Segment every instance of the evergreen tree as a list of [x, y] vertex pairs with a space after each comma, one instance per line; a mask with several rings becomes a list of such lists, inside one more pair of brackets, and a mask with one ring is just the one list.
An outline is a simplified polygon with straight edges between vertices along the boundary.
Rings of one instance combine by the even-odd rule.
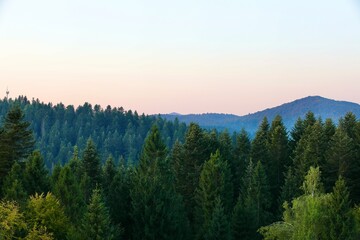
[[343, 176], [344, 178], [348, 179], [351, 184], [350, 172], [354, 171], [360, 171], [356, 167], [355, 163], [356, 161], [356, 156], [353, 141], [341, 128], [338, 128], [335, 133], [331, 140], [330, 147], [326, 154], [326, 160], [324, 166], [324, 179], [325, 185], [327, 190], [330, 190], [335, 183], [339, 176]]
[[304, 123], [302, 119], [300, 118], [299, 117], [295, 123], [295, 124], [290, 133], [290, 138], [289, 142], [290, 152], [293, 153], [297, 145], [305, 131]]
[[294, 173], [298, 186], [300, 186], [303, 179], [303, 175], [304, 177], [311, 166], [323, 166], [325, 159], [326, 144], [324, 140], [324, 137], [322, 124], [320, 121], [316, 121], [315, 124], [308, 126], [303, 136], [300, 140], [295, 150], [295, 153], [293, 161], [294, 167]]
[[48, 174], [48, 172], [44, 164], [44, 160], [39, 151], [34, 151], [29, 157], [25, 165], [25, 169], [24, 176], [25, 181], [24, 184], [29, 195], [32, 195], [36, 193], [45, 193], [49, 191], [50, 189], [50, 180]]
[[96, 147], [92, 139], [88, 139], [86, 147], [84, 151], [82, 163], [84, 171], [84, 172], [89, 179], [88, 180], [88, 186], [85, 187], [87, 187], [89, 192], [92, 192], [93, 189], [95, 189], [96, 185], [101, 183], [101, 177], [100, 158], [97, 151]]
[[254, 214], [251, 208], [250, 208], [244, 204], [243, 200], [243, 196], [239, 196], [239, 197], [234, 208], [231, 221], [232, 233], [233, 239], [252, 240], [252, 236], [254, 235], [254, 230], [253, 226], [254, 222]]
[[[243, 216], [247, 219], [251, 219], [251, 222], [240, 231], [241, 232], [236, 234], [240, 235], [246, 232], [245, 239], [259, 239], [260, 236], [256, 232], [259, 227], [264, 225], [270, 222], [271, 218], [271, 213], [269, 212], [271, 205], [271, 196], [268, 183], [267, 177], [264, 168], [259, 160], [254, 168], [252, 161], [249, 162], [243, 182], [244, 190], [241, 196], [242, 196], [241, 203], [238, 202], [238, 204], [243, 204], [243, 210], [238, 206], [238, 210], [242, 210], [242, 214], [237, 213], [238, 216]], [[233, 221], [239, 222], [239, 220], [233, 219]]]
[[205, 230], [204, 237], [201, 239], [212, 240], [230, 240], [232, 239], [231, 235], [230, 224], [227, 216], [221, 202], [220, 198], [216, 198], [215, 204], [213, 212], [210, 220], [206, 229]]
[[250, 156], [251, 147], [251, 143], [249, 137], [247, 133], [243, 128], [240, 133], [236, 136], [236, 147], [235, 145], [233, 156], [234, 154], [234, 160], [235, 172], [233, 173], [234, 195], [234, 199], [236, 200], [240, 194], [241, 182], [245, 172], [246, 166], [248, 165]]
[[111, 155], [110, 155], [106, 161], [105, 164], [102, 169], [102, 188], [104, 192], [104, 196], [108, 196], [110, 193], [111, 189], [111, 185], [117, 172], [117, 170], [113, 159]]
[[124, 161], [120, 161], [119, 166], [113, 179], [109, 187], [108, 195], [105, 195], [105, 199], [108, 206], [109, 206], [110, 214], [112, 221], [116, 226], [120, 226], [124, 229], [123, 236], [124, 239], [130, 239], [131, 233], [132, 221], [131, 223], [130, 212], [131, 206], [130, 191], [133, 169], [134, 168], [130, 167], [125, 168]]
[[2, 188], [4, 199], [10, 201], [15, 201], [19, 203], [23, 203], [25, 200], [27, 196], [27, 194], [24, 188], [23, 183], [23, 173], [21, 167], [19, 163], [15, 162], [12, 167], [9, 174], [6, 177]]
[[31, 130], [29, 130], [30, 123], [24, 120], [24, 114], [18, 105], [14, 105], [8, 112], [4, 119], [4, 123], [2, 128], [0, 128], [0, 183], [2, 183], [5, 177], [10, 170], [15, 161], [22, 161], [30, 154], [33, 149], [34, 145], [34, 141], [33, 134]]
[[285, 180], [284, 184], [281, 189], [281, 193], [278, 199], [279, 205], [279, 210], [282, 211], [284, 202], [290, 202], [292, 201], [294, 197], [301, 195], [300, 193], [300, 189], [297, 178], [296, 177], [293, 172], [293, 169], [290, 167], [286, 173], [285, 176]]
[[83, 213], [85, 202], [82, 194], [81, 193], [80, 185], [73, 173], [69, 165], [67, 164], [62, 168], [58, 178], [54, 186], [54, 192], [55, 196], [59, 199], [63, 206], [64, 206], [65, 210], [64, 210], [66, 214], [73, 223], [77, 223], [81, 217]]
[[190, 223], [193, 227], [194, 218], [195, 200], [195, 191], [198, 185], [202, 165], [210, 156], [210, 155], [203, 130], [196, 123], [191, 123], [186, 134], [185, 141], [183, 148], [183, 156], [177, 159], [178, 163], [173, 163], [181, 167], [175, 169], [176, 183], [176, 187], [177, 191], [181, 194], [184, 200], [185, 206]]
[[219, 150], [216, 153], [211, 155], [210, 159], [205, 163], [201, 172], [199, 183], [199, 186], [196, 192], [196, 201], [197, 205], [196, 210], [196, 222], [198, 231], [196, 236], [200, 239], [203, 239], [211, 221], [217, 200], [215, 199], [219, 199], [223, 205], [225, 214], [229, 215], [232, 207], [232, 202], [233, 194], [232, 192], [233, 188], [231, 180], [231, 173], [227, 161], [222, 160]]
[[156, 127], [153, 127], [145, 143], [140, 159], [140, 163], [132, 179], [133, 184], [130, 193], [132, 207], [131, 211], [133, 234], [133, 239], [183, 239], [187, 237], [189, 232], [181, 197], [175, 191], [174, 180], [169, 171], [171, 169], [170, 164], [165, 155], [166, 150]]
[[252, 145], [251, 152], [251, 157], [253, 162], [256, 162], [261, 161], [265, 168], [267, 169], [267, 167], [269, 163], [270, 156], [269, 155], [268, 141], [269, 133], [269, 124], [267, 118], [265, 117], [262, 122], [257, 131], [255, 137], [252, 142], [251, 147]]
[[284, 174], [287, 168], [290, 164], [290, 160], [288, 142], [287, 133], [284, 125], [280, 116], [279, 115], [274, 118], [269, 133], [269, 148], [270, 158], [268, 176], [270, 188], [272, 195], [273, 202], [272, 207], [272, 212], [276, 212], [278, 210], [278, 206], [277, 201], [275, 201], [278, 197], [282, 187], [284, 183]]
[[101, 195], [100, 190], [96, 188], [93, 191], [91, 197], [90, 202], [88, 206], [82, 222], [82, 228], [81, 235], [83, 239], [106, 240], [114, 239], [118, 239], [117, 230], [112, 226], [110, 218], [109, 212], [105, 205]]
[[351, 211], [351, 202], [349, 198], [349, 192], [346, 186], [344, 179], [340, 176], [336, 182], [332, 193], [330, 198], [330, 202], [328, 210], [329, 218], [329, 225], [327, 225], [329, 236], [326, 238], [330, 240], [347, 239], [355, 239], [354, 230], [355, 223], [354, 218]]

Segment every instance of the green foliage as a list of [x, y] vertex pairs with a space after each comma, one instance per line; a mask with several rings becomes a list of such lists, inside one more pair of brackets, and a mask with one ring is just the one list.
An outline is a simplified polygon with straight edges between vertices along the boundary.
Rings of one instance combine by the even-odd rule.
[[24, 184], [29, 195], [32, 195], [36, 193], [45, 193], [49, 191], [50, 187], [50, 180], [48, 175], [48, 171], [45, 167], [43, 158], [40, 153], [39, 151], [34, 151], [28, 158], [28, 159], [25, 164], [24, 179]]
[[23, 183], [23, 173], [21, 167], [19, 163], [15, 162], [12, 167], [9, 173], [6, 177], [4, 181], [4, 183], [2, 187], [3, 195], [5, 200], [21, 202], [21, 203], [25, 201], [27, 194], [24, 188]]
[[86, 182], [85, 186], [88, 192], [90, 192], [94, 189], [95, 189], [96, 185], [101, 183], [101, 165], [100, 158], [97, 151], [96, 147], [92, 139], [88, 139], [86, 147], [84, 151], [82, 162], [83, 169], [84, 173], [88, 178]]
[[113, 223], [117, 226], [121, 226], [124, 230], [123, 235], [124, 239], [129, 239], [131, 235], [131, 223], [130, 212], [131, 206], [130, 191], [133, 169], [132, 167], [125, 167], [124, 162], [120, 160], [120, 164], [112, 181], [109, 187], [109, 191], [108, 195], [105, 195], [105, 201], [109, 207], [110, 213], [111, 218]]
[[269, 223], [272, 217], [270, 212], [271, 202], [271, 194], [270, 194], [268, 182], [265, 171], [260, 161], [254, 166], [252, 161], [250, 161], [247, 167], [243, 180], [243, 189], [237, 202], [234, 211], [232, 219], [233, 233], [234, 238], [249, 239], [259, 239], [259, 236], [256, 231], [259, 227]]
[[55, 239], [65, 239], [67, 235], [70, 230], [70, 225], [69, 220], [65, 214], [64, 210], [59, 201], [54, 195], [49, 192], [46, 195], [37, 193], [33, 196], [31, 196], [26, 209], [25, 215], [28, 226], [31, 229], [39, 227], [41, 228], [45, 227], [48, 233], [52, 233]]
[[215, 202], [215, 206], [210, 220], [205, 230], [203, 239], [210, 240], [230, 240], [233, 238], [231, 237], [230, 224], [227, 215], [221, 203], [221, 202], [220, 198], [217, 198]]
[[[326, 154], [326, 161], [324, 165], [324, 177], [326, 189], [330, 190], [340, 175], [347, 179], [351, 178], [351, 172], [355, 171], [358, 172], [359, 170], [356, 165], [356, 156], [355, 147], [352, 139], [347, 135], [345, 131], [340, 128], [338, 128], [333, 136], [329, 145], [329, 148]], [[348, 181], [352, 186], [353, 182]]]
[[177, 156], [174, 160], [175, 169], [176, 187], [177, 191], [181, 194], [184, 200], [185, 206], [186, 211], [191, 225], [194, 221], [195, 197], [195, 191], [198, 185], [201, 168], [204, 162], [210, 157], [209, 146], [207, 146], [207, 140], [203, 130], [197, 124], [191, 123], [189, 126], [188, 131], [185, 138], [185, 142], [182, 147], [177, 147]]
[[10, 170], [15, 161], [22, 161], [30, 154], [33, 149], [34, 145], [34, 141], [33, 134], [31, 130], [29, 130], [30, 123], [24, 120], [24, 113], [18, 105], [14, 105], [8, 112], [4, 119], [3, 127], [0, 127], [0, 183], [2, 183], [5, 177]]
[[216, 153], [211, 155], [210, 159], [204, 163], [203, 169], [202, 169], [199, 181], [199, 186], [196, 192], [196, 221], [198, 232], [197, 234], [199, 239], [202, 239], [210, 224], [217, 201], [220, 201], [223, 209], [224, 213], [228, 215], [232, 206], [233, 190], [231, 179], [231, 173], [227, 161], [222, 159], [218, 150]]
[[269, 133], [269, 149], [270, 161], [268, 164], [268, 176], [270, 189], [272, 196], [273, 201], [272, 206], [272, 211], [274, 212], [279, 208], [277, 200], [275, 201], [279, 194], [284, 183], [284, 173], [290, 165], [290, 154], [289, 143], [286, 130], [283, 124], [282, 119], [278, 114], [273, 121]]
[[321, 173], [319, 167], [313, 168], [315, 167], [310, 167], [310, 168], [306, 176], [305, 175], [305, 179], [301, 188], [303, 190], [305, 195], [310, 195], [313, 197], [319, 195], [324, 192], [322, 181], [321, 183], [320, 175]]
[[268, 119], [265, 117], [262, 122], [257, 132], [256, 133], [255, 137], [252, 142], [251, 155], [252, 161], [255, 162], [261, 161], [263, 165], [267, 166], [268, 163], [269, 165], [269, 160], [270, 156], [268, 143], [269, 127]]
[[94, 189], [91, 196], [90, 202], [87, 208], [87, 212], [85, 214], [82, 222], [81, 237], [84, 239], [102, 240], [106, 240], [117, 239], [118, 233], [111, 223], [110, 216], [109, 212], [104, 203], [101, 193], [99, 189]]
[[[175, 192], [174, 181], [167, 170], [171, 168], [170, 163], [165, 159], [164, 150], [164, 145], [160, 139], [156, 128], [153, 128], [146, 141], [145, 146], [154, 146], [152, 147], [145, 147], [143, 151], [143, 155], [140, 157], [141, 161], [132, 179], [133, 184], [130, 191], [131, 203], [132, 205], [131, 212], [133, 232], [133, 239], [183, 239], [187, 238], [189, 231], [181, 197]], [[148, 168], [145, 168], [145, 163], [149, 164]]]
[[240, 133], [236, 136], [236, 145], [233, 150], [235, 170], [233, 174], [234, 194], [235, 201], [238, 197], [240, 192], [242, 179], [245, 172], [246, 167], [248, 164], [250, 159], [251, 143], [249, 137], [247, 133], [243, 128]]
[[329, 239], [327, 234], [328, 234], [327, 224], [329, 220], [329, 217], [327, 213], [329, 204], [331, 200], [331, 195], [323, 193], [322, 184], [320, 178], [320, 169], [311, 167], [306, 176], [303, 185], [304, 195], [301, 196], [293, 200], [291, 206], [285, 201], [284, 206], [283, 221], [274, 223], [270, 225], [260, 228], [259, 232], [263, 235], [265, 240], [276, 239], [282, 240], [289, 239], [298, 240], [325, 239]]
[[5, 240], [9, 240], [14, 239], [17, 237], [17, 233], [22, 230], [26, 229], [26, 224], [23, 215], [20, 211], [18, 205], [14, 202], [5, 201], [1, 201], [0, 204], [0, 238]]
[[355, 220], [352, 211], [351, 205], [351, 201], [349, 198], [349, 192], [346, 186], [344, 179], [340, 176], [338, 180], [337, 180], [333, 189], [329, 203], [328, 212], [329, 219], [329, 223], [327, 226], [329, 231], [328, 232], [329, 235], [327, 239], [331, 240], [344, 239], [355, 239]]
[[40, 226], [41, 227], [34, 226], [29, 232], [27, 235], [24, 239], [25, 240], [54, 240], [53, 235], [52, 233], [48, 233], [46, 227]]
[[66, 214], [73, 223], [78, 223], [83, 213], [84, 209], [84, 205], [85, 201], [81, 192], [80, 185], [73, 173], [69, 165], [68, 164], [61, 169], [58, 179], [55, 184], [53, 190], [54, 193], [64, 207], [64, 210]]

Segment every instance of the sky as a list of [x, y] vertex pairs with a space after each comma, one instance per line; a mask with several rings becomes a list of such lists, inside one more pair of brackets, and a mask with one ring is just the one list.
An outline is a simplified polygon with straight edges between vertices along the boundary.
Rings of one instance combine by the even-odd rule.
[[278, 0], [173, 0], [133, 0], [129, 1], [119, 0], [0, 0], [0, 98], [8, 86], [12, 98], [22, 95], [48, 102], [78, 105], [84, 102], [135, 110], [141, 113], [151, 114], [177, 112], [182, 113], [205, 113], [212, 112], [244, 115], [310, 95], [318, 95], [329, 98], [360, 103], [360, 0], [304, 0], [300, 1]]

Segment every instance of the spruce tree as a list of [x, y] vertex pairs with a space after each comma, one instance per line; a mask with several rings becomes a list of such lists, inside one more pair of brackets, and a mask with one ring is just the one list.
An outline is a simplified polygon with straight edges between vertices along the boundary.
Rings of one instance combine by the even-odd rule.
[[236, 147], [235, 145], [233, 156], [234, 154], [234, 160], [235, 172], [233, 173], [234, 195], [234, 201], [238, 198], [240, 191], [241, 186], [241, 182], [245, 172], [246, 167], [248, 164], [250, 159], [251, 143], [247, 132], [243, 129], [242, 129], [240, 133], [236, 136]]
[[259, 160], [256, 165], [257, 166], [253, 166], [251, 161], [247, 169], [246, 174], [244, 178], [244, 192], [242, 195], [242, 202], [244, 206], [244, 210], [245, 214], [247, 214], [246, 218], [252, 220], [245, 232], [250, 232], [246, 239], [259, 239], [260, 235], [256, 232], [259, 227], [269, 223], [272, 218], [270, 211], [272, 201], [270, 191], [266, 174], [261, 162]]
[[346, 239], [355, 239], [354, 230], [355, 223], [354, 218], [351, 211], [352, 210], [351, 205], [351, 201], [349, 197], [349, 192], [346, 186], [344, 179], [340, 176], [336, 182], [331, 195], [330, 202], [328, 210], [329, 218], [329, 225], [327, 226], [329, 235], [327, 239], [331, 240]]
[[197, 236], [198, 239], [203, 239], [212, 218], [213, 213], [216, 205], [217, 199], [219, 199], [223, 205], [225, 214], [229, 215], [232, 208], [233, 188], [231, 180], [231, 174], [230, 169], [227, 162], [222, 159], [218, 150], [216, 153], [211, 155], [210, 159], [204, 164], [200, 177], [199, 182], [199, 186], [196, 192], [196, 229], [198, 229]]
[[50, 179], [48, 173], [48, 171], [45, 166], [43, 157], [42, 157], [40, 152], [38, 151], [34, 151], [28, 158], [28, 159], [25, 165], [24, 178], [24, 185], [29, 195], [32, 195], [36, 193], [47, 193], [50, 189]]
[[165, 157], [166, 149], [162, 141], [157, 127], [153, 127], [147, 138], [140, 158], [140, 162], [132, 179], [132, 186], [130, 192], [131, 202], [132, 206], [131, 211], [133, 234], [133, 239], [186, 239], [189, 233], [181, 196], [176, 193], [174, 185], [174, 178], [171, 173], [171, 168], [170, 161]]
[[88, 182], [88, 186], [85, 187], [87, 187], [89, 192], [91, 193], [94, 188], [95, 190], [95, 188], [97, 184], [101, 184], [101, 175], [100, 158], [96, 148], [95, 144], [91, 138], [87, 142], [86, 148], [85, 148], [83, 156], [82, 164], [84, 171], [84, 172], [88, 178], [89, 179], [85, 182]]
[[15, 201], [19, 203], [23, 203], [25, 200], [27, 196], [27, 194], [24, 188], [23, 183], [24, 179], [23, 176], [23, 172], [19, 163], [15, 162], [12, 167], [9, 174], [6, 177], [3, 184], [2, 188], [4, 199], [10, 201]]
[[19, 105], [14, 105], [8, 112], [5, 116], [3, 126], [0, 130], [0, 184], [2, 183], [5, 177], [10, 170], [15, 161], [24, 161], [27, 157], [32, 151], [35, 143], [32, 131], [28, 129], [30, 128], [30, 123], [24, 120], [24, 114]]
[[324, 166], [324, 178], [325, 186], [328, 191], [332, 189], [339, 176], [342, 176], [348, 180], [350, 184], [352, 183], [350, 177], [353, 170], [359, 171], [359, 169], [356, 169], [356, 154], [354, 144], [352, 139], [340, 128], [338, 128], [335, 133], [331, 140], [330, 147], [326, 154], [326, 160]]
[[305, 132], [299, 142], [296, 148], [294, 153], [293, 164], [293, 168], [296, 179], [298, 186], [300, 186], [303, 180], [303, 178], [306, 174], [311, 166], [319, 166], [323, 167], [325, 160], [326, 143], [324, 140], [324, 136], [322, 123], [318, 119], [314, 124], [307, 127]]
[[92, 193], [90, 200], [90, 202], [87, 207], [87, 210], [82, 221], [82, 226], [81, 235], [83, 239], [105, 240], [118, 239], [118, 233], [111, 223], [110, 216], [109, 212], [103, 200], [101, 193], [99, 189], [95, 188]]
[[65, 208], [64, 210], [66, 214], [73, 223], [78, 223], [84, 211], [85, 201], [81, 193], [80, 184], [77, 180], [69, 165], [67, 163], [61, 170], [58, 178], [54, 186], [54, 191], [53, 189], [55, 195], [59, 200]]
[[104, 192], [104, 195], [105, 197], [109, 195], [111, 190], [110, 188], [115, 176], [117, 172], [117, 170], [113, 159], [111, 155], [110, 155], [106, 161], [105, 164], [102, 168], [102, 188]]
[[206, 141], [205, 135], [203, 131], [200, 126], [194, 123], [191, 123], [186, 134], [185, 141], [181, 155], [183, 155], [178, 159], [178, 163], [179, 168], [175, 168], [176, 183], [176, 187], [177, 191], [181, 194], [184, 200], [185, 206], [190, 223], [193, 227], [194, 218], [195, 200], [195, 191], [198, 185], [201, 168], [203, 164], [210, 156], [209, 150]]
[[256, 133], [255, 137], [252, 142], [251, 147], [252, 145], [251, 151], [251, 155], [252, 161], [256, 163], [260, 160], [266, 169], [269, 163], [270, 156], [268, 143], [269, 131], [269, 126], [270, 128], [268, 121], [266, 117], [264, 117], [259, 128]]
[[284, 125], [283, 124], [282, 119], [278, 114], [273, 121], [269, 133], [269, 142], [270, 162], [268, 163], [269, 167], [268, 175], [269, 183], [273, 201], [272, 206], [272, 212], [276, 212], [278, 209], [278, 203], [279, 202], [275, 201], [278, 197], [282, 187], [284, 183], [284, 175], [286, 170], [290, 165], [290, 160], [288, 142], [287, 133]]
[[215, 201], [215, 205], [212, 214], [211, 218], [206, 229], [205, 228], [204, 237], [200, 239], [210, 240], [231, 240], [232, 238], [230, 225], [229, 221], [228, 216], [225, 211], [221, 201], [218, 197]]

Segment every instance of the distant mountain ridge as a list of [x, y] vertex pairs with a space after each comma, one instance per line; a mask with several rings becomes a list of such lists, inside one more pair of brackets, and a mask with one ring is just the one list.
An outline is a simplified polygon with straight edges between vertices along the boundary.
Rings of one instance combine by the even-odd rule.
[[360, 105], [356, 103], [344, 101], [339, 101], [326, 98], [319, 96], [308, 96], [276, 107], [270, 108], [247, 115], [241, 116], [230, 114], [213, 113], [180, 115], [178, 114], [163, 114], [160, 116], [168, 120], [174, 120], [176, 117], [180, 121], [187, 123], [194, 122], [205, 128], [215, 128], [220, 130], [227, 129], [231, 132], [240, 130], [243, 128], [253, 136], [263, 118], [267, 117], [270, 122], [277, 115], [281, 115], [285, 125], [289, 131], [290, 131], [299, 117], [303, 118], [308, 111], [312, 111], [316, 117], [320, 117], [324, 120], [330, 117], [335, 123], [348, 112], [353, 112], [356, 116], [360, 116]]

